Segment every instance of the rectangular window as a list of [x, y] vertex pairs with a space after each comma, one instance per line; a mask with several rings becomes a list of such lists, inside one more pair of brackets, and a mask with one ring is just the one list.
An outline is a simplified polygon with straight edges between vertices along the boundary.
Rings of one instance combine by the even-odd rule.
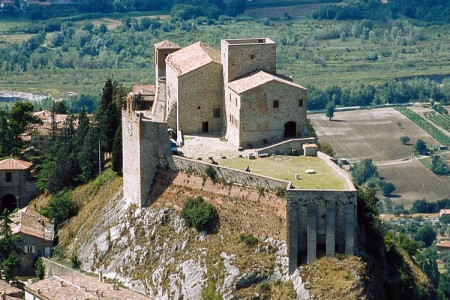
[[303, 107], [303, 99], [299, 99], [299, 107]]
[[274, 100], [273, 103], [273, 108], [278, 108], [279, 106], [279, 100]]
[[34, 255], [35, 251], [35, 246], [33, 245], [27, 245], [25, 246], [24, 247], [24, 252], [27, 254], [33, 253]]
[[220, 108], [216, 108], [218, 109], [213, 109], [213, 117], [216, 118], [220, 118]]
[[6, 172], [6, 182], [11, 182], [12, 180], [12, 173], [8, 172]]

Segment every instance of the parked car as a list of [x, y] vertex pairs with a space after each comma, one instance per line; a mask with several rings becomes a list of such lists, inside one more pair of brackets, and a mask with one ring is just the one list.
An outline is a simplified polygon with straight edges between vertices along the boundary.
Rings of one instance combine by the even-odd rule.
[[170, 143], [172, 154], [177, 154], [178, 152], [176, 142], [174, 139], [170, 139]]

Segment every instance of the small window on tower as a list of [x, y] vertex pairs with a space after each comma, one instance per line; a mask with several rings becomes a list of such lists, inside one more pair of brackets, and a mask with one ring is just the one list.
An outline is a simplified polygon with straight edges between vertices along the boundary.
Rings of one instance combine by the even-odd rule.
[[273, 103], [273, 108], [278, 108], [279, 106], [279, 100], [274, 100]]
[[251, 54], [250, 57], [250, 59], [254, 59], [255, 58], [254, 54]]
[[216, 108], [218, 109], [213, 109], [213, 117], [216, 118], [220, 118], [220, 108]]
[[303, 107], [304, 103], [303, 104], [303, 99], [299, 99], [299, 107]]
[[8, 172], [6, 174], [6, 182], [11, 182], [12, 180], [12, 173]]
[[198, 110], [202, 109], [200, 108], [202, 107], [198, 106]]

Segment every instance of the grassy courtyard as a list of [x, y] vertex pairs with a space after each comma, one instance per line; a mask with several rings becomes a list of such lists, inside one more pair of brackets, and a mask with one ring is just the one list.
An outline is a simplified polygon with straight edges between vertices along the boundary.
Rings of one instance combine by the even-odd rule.
[[[251, 172], [292, 182], [293, 186], [298, 189], [333, 189], [342, 190], [348, 188], [345, 180], [341, 177], [332, 169], [325, 164], [324, 161], [317, 157], [289, 156], [272, 156], [272, 157], [252, 159], [244, 158], [222, 159], [217, 160], [220, 165], [241, 170], [245, 170], [248, 166]], [[315, 170], [315, 174], [306, 174], [304, 170], [311, 169]], [[295, 174], [300, 174], [300, 180], [295, 180]]]

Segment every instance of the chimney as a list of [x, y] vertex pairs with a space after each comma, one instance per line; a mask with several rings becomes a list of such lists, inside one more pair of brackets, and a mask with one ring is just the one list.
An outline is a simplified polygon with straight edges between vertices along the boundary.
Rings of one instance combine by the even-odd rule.
[[6, 296], [5, 292], [2, 292], [1, 295], [0, 299], [2, 300], [6, 300]]
[[60, 287], [64, 287], [64, 283], [61, 279], [60, 283]]
[[102, 272], [100, 269], [98, 277], [100, 282], [103, 282], [103, 277]]

